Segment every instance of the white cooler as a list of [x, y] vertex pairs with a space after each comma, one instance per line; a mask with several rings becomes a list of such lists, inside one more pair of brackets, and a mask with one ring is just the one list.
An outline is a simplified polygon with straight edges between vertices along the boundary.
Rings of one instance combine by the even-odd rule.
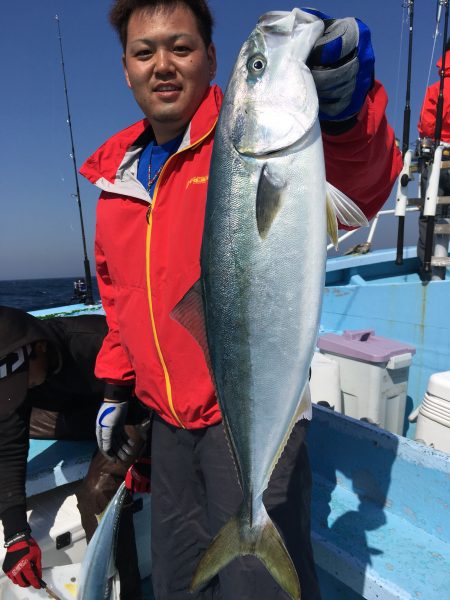
[[413, 346], [387, 338], [376, 336], [374, 330], [345, 330], [342, 335], [331, 333], [320, 336], [317, 345], [321, 353], [338, 363], [340, 377], [342, 414], [369, 422], [399, 435], [403, 434], [407, 390], [409, 370], [415, 350]]
[[311, 372], [310, 389], [312, 402], [332, 409], [338, 412], [342, 412], [341, 407], [341, 396], [340, 381], [339, 366], [337, 362], [319, 352], [315, 352], [311, 364]]
[[415, 437], [416, 441], [420, 441], [439, 450], [450, 453], [450, 371], [434, 373], [429, 380], [427, 390], [419, 410]]

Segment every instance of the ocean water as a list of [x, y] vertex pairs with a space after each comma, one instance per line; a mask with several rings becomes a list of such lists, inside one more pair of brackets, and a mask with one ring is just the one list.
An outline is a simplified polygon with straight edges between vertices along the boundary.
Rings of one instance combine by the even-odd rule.
[[[83, 278], [75, 276], [76, 277], [21, 280], [0, 281], [0, 305], [8, 306], [22, 309], [26, 311], [63, 306], [80, 302], [74, 297], [74, 282]], [[93, 291], [94, 301], [99, 301], [99, 296], [97, 284], [95, 278], [93, 280]]]

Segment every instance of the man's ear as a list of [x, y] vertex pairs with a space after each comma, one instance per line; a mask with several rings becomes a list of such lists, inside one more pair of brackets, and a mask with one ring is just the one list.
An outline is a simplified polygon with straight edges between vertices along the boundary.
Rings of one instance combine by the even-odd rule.
[[212, 81], [216, 75], [217, 67], [216, 49], [213, 43], [211, 43], [208, 48], [207, 51], [208, 58], [210, 66], [210, 81]]
[[122, 64], [126, 81], [128, 87], [131, 88], [128, 72], [126, 64], [126, 58], [124, 53], [122, 56]]
[[34, 343], [34, 351], [37, 356], [44, 354], [46, 354], [48, 345], [46, 340], [40, 340]]

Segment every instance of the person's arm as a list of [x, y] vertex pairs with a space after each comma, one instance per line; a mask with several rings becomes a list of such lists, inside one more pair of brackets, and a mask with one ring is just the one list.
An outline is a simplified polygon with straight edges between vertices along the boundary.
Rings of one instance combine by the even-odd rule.
[[339, 135], [323, 134], [327, 180], [353, 200], [361, 209], [369, 220], [374, 217], [388, 198], [396, 179], [402, 168], [402, 157], [396, 145], [394, 133], [387, 121], [385, 113], [387, 102], [387, 95], [382, 85], [376, 80], [352, 128], [346, 132]]
[[97, 228], [95, 244], [95, 255], [98, 285], [103, 308], [105, 312], [108, 327], [108, 331], [104, 339], [97, 358], [95, 370], [95, 376], [106, 381], [109, 395], [117, 393], [121, 397], [121, 388], [133, 388], [135, 377], [133, 368], [126, 353], [121, 344], [119, 329], [116, 312], [115, 299], [115, 287], [110, 275], [106, 257], [103, 251], [99, 228]]
[[435, 134], [437, 108], [438, 92], [438, 88], [435, 86], [431, 86], [427, 88], [424, 100], [422, 105], [420, 117], [418, 125], [418, 129], [420, 137], [428, 137], [433, 139]]
[[7, 550], [3, 564], [3, 570], [12, 582], [22, 587], [27, 587], [31, 585], [37, 589], [42, 588], [39, 580], [42, 576], [41, 561], [41, 551], [38, 545], [31, 536], [31, 530], [27, 522], [25, 481], [29, 443], [29, 409], [23, 406], [16, 411], [0, 420], [0, 515], [3, 523], [5, 544]]
[[394, 132], [388, 124], [385, 115], [387, 96], [383, 86], [373, 78], [375, 60], [368, 26], [354, 18], [334, 19], [314, 9], [307, 9], [324, 20], [325, 29], [312, 51], [308, 63], [315, 81], [319, 100], [319, 115], [324, 146], [327, 180], [355, 201], [369, 220], [376, 214], [387, 199], [402, 165], [401, 154], [396, 146]]
[[0, 421], [0, 514], [3, 523], [5, 540], [20, 531], [25, 531], [28, 527], [26, 512], [26, 498], [25, 485], [27, 461], [29, 442], [29, 411], [22, 407]]
[[105, 380], [105, 396], [104, 401], [99, 410], [96, 422], [96, 433], [99, 449], [105, 457], [111, 460], [125, 460], [132, 451], [133, 441], [126, 435], [124, 427], [128, 410], [128, 405], [132, 398], [135, 377], [133, 368], [121, 344], [115, 306], [115, 296], [114, 285], [109, 273], [107, 261], [102, 248], [101, 237], [97, 228], [95, 247], [95, 251], [98, 285], [103, 307], [105, 311], [108, 327], [108, 331], [102, 345], [96, 361], [95, 375], [99, 378]]

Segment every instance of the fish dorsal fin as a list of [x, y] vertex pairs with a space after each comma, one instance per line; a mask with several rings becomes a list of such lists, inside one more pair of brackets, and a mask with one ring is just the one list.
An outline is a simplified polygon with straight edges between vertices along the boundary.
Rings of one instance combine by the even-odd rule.
[[200, 280], [198, 280], [183, 297], [170, 313], [170, 317], [181, 325], [189, 332], [199, 345], [204, 353], [206, 362], [210, 373], [212, 373], [211, 364], [207, 340], [203, 303], [202, 288]]
[[281, 181], [269, 171], [267, 165], [263, 165], [258, 185], [256, 200], [256, 214], [257, 226], [259, 234], [262, 239], [266, 238], [272, 224], [282, 204], [282, 193], [285, 187], [285, 183]]
[[327, 231], [330, 238], [336, 249], [338, 249], [338, 220], [342, 225], [354, 227], [368, 226], [368, 221], [364, 214], [355, 203], [342, 192], [327, 181], [327, 200], [326, 204], [327, 220]]

